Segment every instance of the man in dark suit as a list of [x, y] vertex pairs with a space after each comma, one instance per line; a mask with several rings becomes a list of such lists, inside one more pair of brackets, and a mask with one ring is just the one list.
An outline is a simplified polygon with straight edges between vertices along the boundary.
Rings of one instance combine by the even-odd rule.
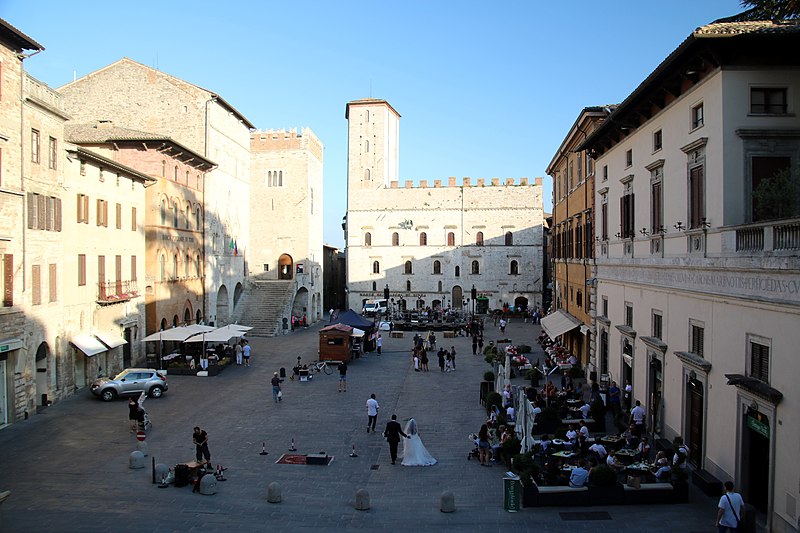
[[400, 436], [407, 438], [411, 438], [403, 432], [401, 427], [397, 420], [397, 416], [393, 414], [390, 421], [387, 424], [383, 435], [386, 437], [390, 447], [391, 460], [391, 464], [395, 464], [397, 457], [397, 453]]

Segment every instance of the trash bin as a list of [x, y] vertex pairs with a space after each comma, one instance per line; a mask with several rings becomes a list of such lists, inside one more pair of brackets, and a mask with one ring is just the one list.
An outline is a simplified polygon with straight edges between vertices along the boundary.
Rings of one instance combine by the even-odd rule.
[[283, 379], [286, 377], [286, 371], [285, 367], [281, 367], [279, 370], [279, 376], [282, 380]]
[[520, 510], [521, 496], [521, 483], [518, 476], [503, 477], [504, 485], [504, 509], [509, 512], [517, 512]]

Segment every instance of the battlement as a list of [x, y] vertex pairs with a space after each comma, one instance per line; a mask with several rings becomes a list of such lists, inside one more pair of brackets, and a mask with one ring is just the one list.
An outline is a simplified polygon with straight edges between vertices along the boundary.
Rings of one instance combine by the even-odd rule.
[[302, 128], [299, 133], [296, 127], [291, 129], [274, 129], [258, 130], [251, 132], [250, 137], [251, 152], [293, 149], [308, 149], [320, 159], [322, 158], [323, 145], [310, 128]]
[[504, 187], [527, 186], [542, 186], [542, 177], [535, 177], [532, 185], [527, 177], [519, 178], [519, 182], [514, 178], [507, 178], [501, 183], [500, 178], [495, 177], [490, 179], [487, 184], [487, 178], [477, 178], [476, 184], [472, 185], [472, 178], [463, 176], [461, 185], [457, 185], [457, 177], [448, 177], [447, 183], [444, 185], [442, 180], [433, 180], [433, 187], [429, 187], [429, 180], [420, 180], [419, 185], [415, 187], [413, 180], [405, 180], [401, 188], [398, 181], [394, 181], [390, 182], [390, 188], [395, 189], [403, 188], [408, 189], [416, 188], [420, 189], [435, 188], [464, 187]]

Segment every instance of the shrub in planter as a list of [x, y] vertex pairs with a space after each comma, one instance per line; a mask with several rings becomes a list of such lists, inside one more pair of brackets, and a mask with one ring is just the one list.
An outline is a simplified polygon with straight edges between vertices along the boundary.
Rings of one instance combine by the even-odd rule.
[[484, 381], [487, 381], [494, 382], [495, 378], [495, 374], [490, 371], [488, 371], [484, 373], [483, 377]]
[[486, 406], [487, 412], [491, 412], [494, 405], [502, 412], [502, 401], [503, 403], [502, 396], [496, 392], [492, 392], [487, 395], [486, 400]]
[[607, 465], [602, 464], [592, 469], [589, 481], [592, 485], [600, 487], [608, 487], [616, 485], [617, 481], [617, 474], [612, 468]]
[[529, 487], [533, 485], [534, 481], [539, 477], [540, 469], [539, 465], [535, 463], [532, 452], [527, 452], [529, 453], [513, 455], [511, 463], [511, 470], [520, 477], [523, 487]]
[[507, 466], [511, 467], [511, 458], [520, 453], [521, 449], [521, 444], [519, 440], [515, 435], [503, 443], [501, 447], [501, 453], [504, 461]]

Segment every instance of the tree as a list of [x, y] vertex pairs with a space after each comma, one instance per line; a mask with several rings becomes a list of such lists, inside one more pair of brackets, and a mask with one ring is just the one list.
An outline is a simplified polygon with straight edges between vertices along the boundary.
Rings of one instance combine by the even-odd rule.
[[754, 220], [763, 220], [792, 218], [800, 216], [800, 169], [792, 170], [788, 168], [770, 178], [761, 180], [753, 193]]
[[748, 20], [788, 20], [800, 18], [800, 0], [741, 0], [740, 5], [749, 10], [745, 13]]

